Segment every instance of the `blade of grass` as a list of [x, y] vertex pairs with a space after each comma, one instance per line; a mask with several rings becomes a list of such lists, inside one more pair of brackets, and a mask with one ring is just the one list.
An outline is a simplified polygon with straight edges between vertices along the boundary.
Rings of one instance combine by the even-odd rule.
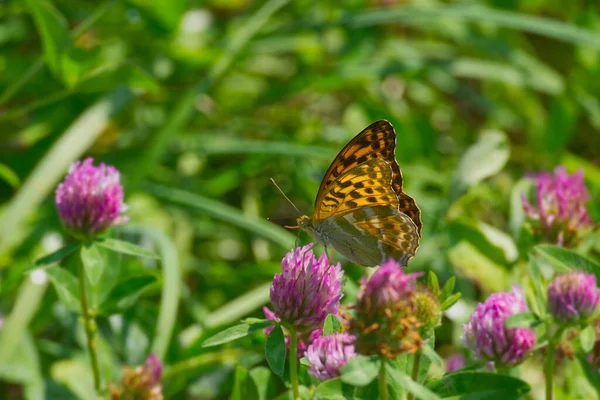
[[249, 291], [209, 314], [204, 321], [204, 326], [207, 328], [213, 328], [231, 323], [240, 319], [244, 316], [247, 315], [259, 307], [267, 303], [269, 299], [269, 290], [271, 283], [271, 281]]
[[242, 228], [251, 231], [272, 241], [287, 249], [292, 248], [296, 240], [296, 237], [282, 228], [265, 220], [256, 217], [245, 215], [238, 209], [218, 201], [211, 199], [183, 190], [150, 183], [146, 183], [144, 186], [145, 191], [162, 199], [167, 200], [173, 203], [190, 207], [214, 218], [229, 222]]
[[162, 232], [151, 227], [145, 226], [127, 225], [121, 229], [129, 232], [148, 235], [156, 245], [160, 256], [163, 276], [163, 284], [157, 325], [155, 334], [151, 348], [153, 353], [161, 360], [165, 359], [177, 317], [178, 308], [181, 295], [181, 272], [177, 249], [171, 239]]
[[166, 368], [166, 369], [162, 376], [162, 379], [167, 380], [173, 377], [178, 377], [184, 374], [206, 365], [214, 364], [216, 363], [226, 365], [233, 365], [237, 364], [242, 353], [242, 350], [233, 348], [235, 349], [222, 349], [217, 352], [207, 353], [203, 354], [181, 361]]
[[484, 7], [462, 6], [438, 6], [429, 8], [414, 6], [404, 6], [400, 7], [362, 11], [358, 14], [352, 14], [344, 16], [341, 21], [344, 24], [348, 24], [353, 27], [360, 27], [401, 22], [406, 23], [426, 24], [428, 20], [442, 19], [453, 17], [476, 23], [493, 23], [499, 26], [536, 34], [581, 46], [588, 46], [593, 48], [600, 49], [600, 35], [586, 29], [580, 28], [572, 24], [541, 17], [526, 15]]
[[0, 369], [8, 361], [24, 336], [31, 320], [39, 308], [42, 299], [48, 285], [46, 273], [40, 270], [32, 272], [29, 276], [23, 283], [20, 288], [13, 307], [10, 313], [6, 318], [0, 332]]
[[12, 245], [20, 240], [22, 234], [20, 225], [43, 200], [49, 194], [66, 171], [69, 165], [83, 154], [93, 143], [107, 125], [112, 116], [119, 112], [133, 97], [133, 93], [128, 88], [118, 88], [86, 109], [61, 136], [44, 156], [16, 194], [0, 214], [0, 253], [6, 253]]
[[[168, 143], [186, 123], [194, 113], [197, 97], [209, 89], [224, 75], [240, 52], [246, 45], [277, 11], [291, 0], [269, 0], [233, 35], [223, 55], [210, 71], [207, 76], [199, 81], [183, 95], [181, 100], [177, 103], [168, 118], [166, 123], [149, 141], [149, 145], [139, 158], [137, 165], [154, 166], [159, 160]], [[135, 190], [141, 183], [151, 168], [138, 168], [130, 175], [129, 190]]]
[[194, 137], [184, 138], [178, 141], [178, 148], [187, 151], [196, 151], [201, 154], [206, 155], [241, 154], [272, 154], [288, 156], [319, 158], [325, 160], [331, 160], [335, 155], [335, 150], [326, 147], [296, 144], [298, 143], [269, 141], [247, 140], [236, 137], [226, 137], [216, 134], [194, 134]]

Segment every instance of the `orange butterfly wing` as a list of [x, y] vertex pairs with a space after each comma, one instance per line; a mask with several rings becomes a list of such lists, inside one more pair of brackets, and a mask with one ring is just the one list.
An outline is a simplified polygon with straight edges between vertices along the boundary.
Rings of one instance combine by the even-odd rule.
[[361, 164], [373, 159], [380, 159], [386, 161], [392, 169], [391, 186], [398, 199], [398, 210], [408, 215], [417, 227], [417, 233], [419, 237], [422, 225], [420, 218], [420, 211], [413, 198], [402, 191], [402, 176], [400, 168], [395, 158], [396, 134], [391, 124], [385, 120], [380, 120], [371, 124], [352, 139], [338, 154], [326, 172], [318, 191], [318, 195], [315, 201], [315, 211], [314, 218], [319, 220], [319, 216], [328, 213], [319, 211], [321, 207], [327, 207], [322, 204], [329, 187], [339, 176]]

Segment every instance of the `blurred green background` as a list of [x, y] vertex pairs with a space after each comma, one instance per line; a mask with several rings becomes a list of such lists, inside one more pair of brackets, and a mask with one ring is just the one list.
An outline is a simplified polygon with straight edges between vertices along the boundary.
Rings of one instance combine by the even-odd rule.
[[[582, 167], [591, 193], [590, 212], [597, 222], [600, 218], [600, 4], [596, 1], [493, 0], [437, 1], [180, 0], [82, 1], [0, 0], [0, 313], [12, 316], [0, 335], [0, 398], [89, 398], [90, 377], [85, 357], [83, 332], [75, 314], [62, 304], [44, 277], [24, 274], [34, 259], [67, 243], [54, 210], [53, 191], [72, 161], [90, 156], [121, 169], [131, 221], [114, 233], [159, 251], [162, 262], [125, 258], [114, 263], [121, 281], [130, 285], [126, 301], [98, 311], [104, 376], [118, 379], [123, 364], [140, 364], [152, 350], [166, 363], [165, 394], [173, 398], [226, 398], [231, 390], [232, 373], [236, 363], [265, 375], [261, 334], [219, 350], [199, 348], [202, 339], [246, 316], [263, 316], [260, 307], [268, 303], [268, 286], [287, 250], [310, 239], [280, 226], [294, 223], [297, 214], [268, 181], [271, 176], [304, 213], [310, 213], [323, 172], [343, 145], [373, 120], [388, 119], [399, 134], [396, 156], [405, 177], [405, 190], [418, 201], [424, 224], [421, 246], [409, 268], [436, 271], [442, 282], [455, 274], [464, 299], [437, 332], [438, 351], [445, 355], [459, 342], [462, 324], [477, 300], [490, 292], [507, 289], [524, 274], [521, 229], [523, 218], [519, 195], [529, 187], [524, 174], [564, 164], [571, 173]], [[364, 269], [344, 262], [347, 277], [345, 302], [351, 302]], [[581, 244], [596, 259], [600, 252], [597, 234]], [[281, 391], [281, 384], [272, 379], [271, 394]]]

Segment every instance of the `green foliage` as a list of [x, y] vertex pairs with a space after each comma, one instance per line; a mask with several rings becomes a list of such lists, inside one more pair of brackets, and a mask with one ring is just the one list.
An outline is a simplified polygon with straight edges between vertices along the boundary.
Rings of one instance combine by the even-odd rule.
[[[285, 369], [286, 353], [286, 346], [283, 331], [280, 325], [276, 325], [267, 337], [265, 349], [266, 360], [273, 373], [281, 377], [283, 374]], [[294, 357], [293, 353], [290, 357]]]
[[[279, 325], [268, 338], [262, 332], [277, 322], [265, 320], [261, 308], [269, 303], [269, 286], [285, 252], [312, 239], [282, 226], [295, 225], [298, 214], [268, 181], [272, 177], [303, 214], [309, 214], [324, 171], [343, 145], [373, 120], [388, 119], [398, 133], [396, 156], [403, 172], [403, 189], [417, 200], [424, 224], [419, 249], [407, 268], [424, 272], [445, 313], [442, 326], [425, 339], [416, 383], [410, 377], [415, 355], [403, 355], [386, 371], [392, 399], [412, 393], [420, 398], [516, 398], [531, 389], [516, 377], [472, 371], [480, 366], [467, 356], [467, 371], [445, 375], [443, 358], [463, 347], [459, 340], [469, 312], [491, 293], [522, 285], [531, 310], [508, 319], [506, 327], [535, 327], [540, 348], [548, 344], [546, 291], [553, 274], [578, 269], [595, 274], [600, 283], [600, 235], [592, 232], [577, 248], [567, 249], [548, 243], [536, 243], [524, 224], [521, 195], [533, 187], [526, 174], [564, 164], [570, 173], [582, 168], [591, 197], [587, 207], [596, 224], [600, 219], [600, 84], [600, 17], [589, 1], [558, 2], [473, 0], [469, 4], [371, 1], [332, 2], [290, 1], [103, 1], [29, 0], [0, 2], [0, 291], [0, 399], [17, 393], [26, 399], [91, 398], [92, 379], [81, 322], [80, 278], [84, 281], [95, 320], [104, 381], [116, 381], [123, 366], [140, 365], [151, 351], [165, 364], [163, 384], [165, 398], [287, 398], [284, 335]], [[53, 205], [53, 193], [73, 161], [89, 156], [120, 169], [130, 221], [92, 243], [73, 241], [63, 230]], [[349, 362], [340, 378], [318, 383], [300, 366], [301, 392], [319, 399], [378, 397], [379, 360], [360, 357]], [[600, 375], [586, 358], [596, 342], [593, 328], [577, 325], [573, 343], [577, 357], [558, 370], [564, 397], [592, 398], [600, 386]], [[341, 260], [345, 274], [343, 304], [352, 304], [365, 269]], [[543, 368], [535, 357], [521, 367], [521, 377], [538, 376]], [[339, 319], [331, 314], [324, 323], [324, 335], [344, 331]], [[86, 276], [78, 276], [81, 261]]]
[[337, 316], [331, 314], [327, 315], [327, 316], [323, 325], [323, 335], [324, 337], [330, 335], [334, 333], [344, 332], [344, 327], [340, 321], [339, 320]]
[[249, 323], [245, 323], [228, 328], [221, 332], [207, 339], [203, 343], [203, 347], [209, 347], [214, 346], [232, 341], [243, 337], [247, 335], [270, 326], [274, 324], [274, 321], [266, 320], [256, 320]]
[[531, 390], [530, 386], [526, 383], [513, 377], [490, 373], [474, 372], [459, 372], [446, 375], [440, 379], [434, 380], [428, 384], [428, 388], [437, 394], [442, 398], [452, 397], [461, 395], [461, 398], [510, 399], [518, 399]]
[[381, 361], [370, 357], [360, 355], [349, 360], [342, 370], [342, 377], [341, 375], [342, 382], [350, 384], [354, 386], [365, 386], [371, 383], [376, 377], [379, 371]]

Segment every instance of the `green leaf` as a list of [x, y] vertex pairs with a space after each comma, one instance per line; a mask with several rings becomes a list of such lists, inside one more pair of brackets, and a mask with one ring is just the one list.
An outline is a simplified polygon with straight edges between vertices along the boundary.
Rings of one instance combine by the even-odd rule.
[[484, 291], [491, 292], [502, 291], [506, 286], [508, 279], [506, 270], [503, 266], [496, 263], [487, 257], [485, 253], [472, 244], [464, 240], [449, 249], [448, 254], [448, 258], [455, 269], [474, 281], [482, 287]]
[[250, 334], [264, 329], [275, 324], [275, 321], [267, 320], [263, 320], [252, 324], [241, 324], [226, 329], [207, 339], [203, 342], [202, 347], [210, 347], [233, 341], [246, 336]]
[[0, 163], [0, 180], [1, 180], [7, 183], [11, 188], [15, 189], [18, 187], [20, 183], [20, 179], [18, 175], [8, 166], [4, 164]]
[[546, 300], [545, 298], [546, 294], [542, 286], [542, 282], [543, 278], [538, 264], [537, 259], [531, 252], [528, 256], [528, 269], [531, 275], [531, 281], [535, 290], [537, 307], [537, 311], [546, 309]]
[[454, 305], [462, 296], [462, 294], [460, 293], [455, 293], [442, 302], [441, 307], [443, 311], [444, 311], [448, 309]]
[[105, 304], [101, 306], [102, 313], [107, 315], [117, 312], [121, 312], [133, 306], [143, 294], [152, 288], [157, 283], [156, 276], [147, 274], [139, 276], [129, 277], [117, 284], [111, 292], [109, 297]]
[[439, 293], [439, 281], [437, 276], [434, 272], [430, 270], [428, 276], [429, 283], [432, 291], [435, 294]]
[[593, 325], [589, 325], [580, 332], [579, 337], [581, 348], [585, 353], [591, 352], [594, 346], [596, 338], [596, 334]]
[[65, 246], [61, 248], [50, 254], [40, 258], [35, 261], [32, 266], [27, 268], [24, 272], [28, 272], [36, 268], [45, 266], [60, 261], [64, 258], [78, 249], [82, 242], [76, 241]]
[[509, 143], [505, 133], [498, 131], [486, 131], [480, 136], [478, 141], [467, 150], [460, 160], [458, 168], [455, 173], [451, 196], [454, 199], [458, 198], [465, 190], [486, 178], [494, 175], [501, 171], [508, 160], [510, 154]]
[[511, 315], [505, 322], [505, 328], [529, 328], [534, 327], [541, 323], [541, 321], [537, 315], [532, 312], [526, 311], [528, 312], [522, 312], [515, 314]]
[[567, 272], [573, 269], [585, 271], [596, 275], [596, 279], [600, 282], [600, 264], [588, 258], [573, 251], [557, 246], [546, 244], [541, 244], [534, 247], [533, 252], [538, 261], [545, 261], [551, 265], [558, 273]]
[[259, 400], [267, 400], [273, 397], [274, 390], [274, 386], [272, 378], [272, 373], [270, 369], [261, 365], [250, 370], [250, 375], [254, 382], [256, 386], [259, 396]]
[[121, 258], [120, 254], [107, 250], [98, 246], [96, 246], [97, 251], [103, 261], [103, 267], [100, 275], [96, 282], [92, 282], [88, 273], [88, 288], [89, 306], [97, 310], [111, 294], [119, 279], [121, 267]]
[[510, 236], [498, 229], [481, 221], [468, 217], [462, 216], [451, 220], [448, 224], [448, 228], [453, 240], [457, 242], [461, 240], [465, 240], [472, 244], [489, 258], [498, 264], [505, 264], [514, 262], [517, 258], [518, 253], [517, 248]]
[[[269, 366], [275, 375], [282, 377], [285, 369], [286, 351], [287, 351], [283, 331], [280, 325], [276, 325], [267, 337], [265, 348], [266, 359]], [[290, 355], [291, 357], [295, 357], [295, 355]]]
[[146, 257], [158, 259], [160, 257], [155, 253], [143, 248], [135, 244], [129, 242], [111, 238], [106, 238], [95, 242], [100, 246], [113, 251], [124, 254], [135, 256]]
[[440, 299], [442, 303], [448, 299], [451, 296], [455, 286], [456, 278], [455, 276], [451, 276], [446, 282], [442, 290], [440, 295]]
[[578, 352], [577, 357], [585, 375], [590, 383], [595, 389], [598, 392], [600, 392], [600, 374], [598, 371], [598, 369], [587, 360], [587, 353]]
[[50, 69], [56, 77], [62, 78], [62, 57], [65, 49], [69, 41], [69, 34], [67, 21], [53, 5], [50, 1], [44, 0], [26, 0], [26, 3], [32, 14], [37, 29], [42, 40], [46, 61]]
[[410, 376], [400, 371], [392, 366], [389, 363], [386, 367], [386, 371], [390, 378], [390, 383], [394, 382], [395, 386], [403, 387], [407, 392], [413, 394], [417, 398], [421, 400], [439, 400], [442, 398], [436, 394], [426, 387], [412, 380]]
[[88, 363], [83, 359], [65, 359], [53, 363], [50, 369], [50, 375], [54, 381], [68, 388], [78, 399], [87, 400], [95, 400], [99, 397], [95, 395], [94, 385], [90, 368]]
[[503, 400], [504, 399], [516, 399], [529, 392], [531, 388], [527, 383], [521, 380], [510, 376], [481, 372], [463, 371], [444, 375], [441, 379], [434, 380], [426, 386], [442, 398], [465, 395], [467, 398]]
[[427, 357], [433, 363], [439, 367], [443, 367], [443, 360], [429, 343], [425, 343], [422, 347], [422, 351], [423, 355]]
[[238, 364], [235, 368], [234, 380], [232, 392], [230, 399], [233, 400], [243, 400], [247, 399], [252, 400], [259, 400], [259, 395], [258, 390], [253, 379], [249, 375], [249, 373], [247, 369]]
[[79, 313], [81, 313], [80, 295], [78, 279], [72, 273], [65, 269], [57, 266], [52, 266], [45, 270], [51, 283], [54, 287], [61, 302], [72, 311]]
[[330, 314], [326, 318], [324, 324], [322, 337], [324, 337], [334, 333], [339, 333], [344, 332], [344, 328], [336, 315]]
[[85, 245], [81, 248], [80, 255], [82, 264], [83, 262], [84, 269], [86, 276], [89, 280], [92, 285], [96, 285], [103, 274], [104, 270], [106, 266], [106, 261], [97, 246], [93, 242], [89, 245]]
[[355, 386], [365, 386], [372, 382], [378, 376], [380, 365], [380, 359], [359, 355], [349, 360], [343, 368], [342, 371], [341, 380], [345, 383]]
[[354, 398], [354, 396], [348, 397], [343, 394], [346, 388], [340, 377], [331, 379], [321, 382], [317, 387], [314, 392], [314, 400], [344, 400]]

